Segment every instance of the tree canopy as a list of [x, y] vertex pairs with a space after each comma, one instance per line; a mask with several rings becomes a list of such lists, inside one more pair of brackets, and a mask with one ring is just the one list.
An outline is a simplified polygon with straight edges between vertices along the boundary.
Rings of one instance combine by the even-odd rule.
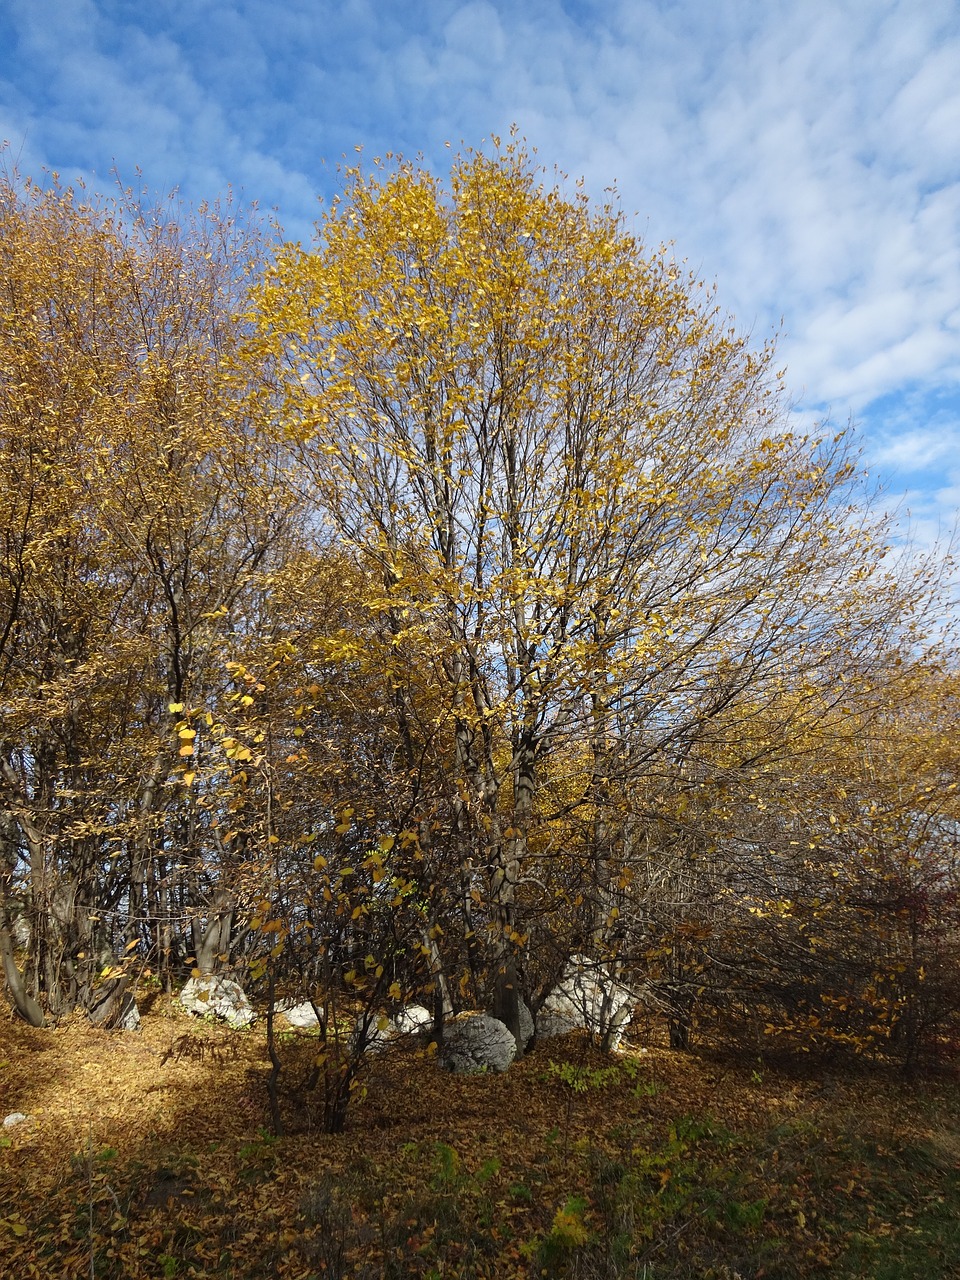
[[745, 1020], [862, 1048], [902, 1037], [908, 1054], [957, 1010], [947, 973], [955, 942], [955, 656], [932, 625], [944, 566], [898, 551], [848, 431], [794, 432], [772, 342], [758, 351], [668, 248], [642, 245], [615, 203], [596, 204], [513, 142], [455, 158], [447, 183], [397, 157], [348, 173], [310, 248], [262, 245], [219, 212], [113, 206], [6, 178], [0, 197], [0, 434], [9, 463], [0, 481], [8, 517], [0, 569], [0, 940], [7, 980], [20, 1013], [37, 1022], [81, 1003], [94, 1013], [141, 981], [235, 966], [276, 990], [310, 994], [331, 1016], [430, 997], [438, 1009], [491, 1008], [519, 1036], [522, 1004], [535, 1011], [574, 953], [645, 992], [686, 1044], [694, 1021], [729, 1030]]

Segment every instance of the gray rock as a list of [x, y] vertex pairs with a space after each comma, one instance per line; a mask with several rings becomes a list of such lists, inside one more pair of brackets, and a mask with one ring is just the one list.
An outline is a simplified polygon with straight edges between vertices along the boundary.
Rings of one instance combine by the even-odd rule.
[[517, 1052], [516, 1040], [505, 1024], [487, 1014], [465, 1013], [445, 1024], [441, 1063], [452, 1072], [468, 1074], [488, 1070], [503, 1072], [508, 1069]]
[[132, 995], [126, 994], [116, 1025], [117, 1029], [127, 1031], [134, 1031], [139, 1030], [141, 1023], [141, 1018], [136, 1001]]
[[608, 1047], [615, 1050], [620, 1047], [626, 1025], [632, 1016], [637, 1001], [633, 993], [625, 986], [609, 976], [600, 964], [580, 955], [574, 955], [570, 960], [558, 985], [545, 1001], [537, 1020], [537, 1034], [540, 1039], [583, 1029], [607, 1040]]
[[241, 987], [234, 981], [221, 975], [205, 975], [188, 980], [179, 997], [181, 1005], [188, 1011], [199, 1016], [210, 1015], [227, 1022], [231, 1027], [240, 1028], [250, 1025], [255, 1015]]
[[[527, 1048], [535, 1035], [535, 1025], [532, 1013], [524, 1001], [521, 998], [518, 1002], [519, 1026], [520, 1035], [517, 1044], [518, 1052], [524, 1052]], [[490, 1017], [496, 1017], [492, 1013]]]
[[521, 1051], [526, 1050], [534, 1036], [535, 1030], [534, 1020], [531, 1011], [525, 1002], [521, 1000], [519, 1004], [519, 1017], [520, 1039], [518, 1047]]
[[18, 949], [25, 950], [29, 949], [32, 939], [32, 932], [29, 920], [25, 914], [20, 914], [14, 917], [12, 932], [14, 946]]
[[27, 1121], [31, 1118], [27, 1115], [20, 1112], [15, 1112], [7, 1115], [2, 1122], [5, 1129], [11, 1129]]

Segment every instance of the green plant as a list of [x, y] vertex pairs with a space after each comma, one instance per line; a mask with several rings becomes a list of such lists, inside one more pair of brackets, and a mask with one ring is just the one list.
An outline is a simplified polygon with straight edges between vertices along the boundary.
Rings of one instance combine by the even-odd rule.
[[579, 1250], [591, 1240], [592, 1234], [586, 1220], [588, 1202], [584, 1197], [572, 1196], [555, 1213], [550, 1230], [537, 1244], [535, 1256], [542, 1275], [558, 1275], [568, 1265]]
[[268, 1176], [275, 1164], [278, 1154], [278, 1138], [262, 1127], [258, 1131], [256, 1138], [241, 1145], [238, 1150], [238, 1159], [240, 1166], [240, 1175], [246, 1180], [255, 1180]]
[[585, 1093], [606, 1088], [612, 1085], [621, 1083], [625, 1075], [633, 1075], [635, 1071], [634, 1063], [617, 1063], [602, 1067], [590, 1067], [584, 1064], [566, 1061], [558, 1062], [552, 1060], [547, 1063], [546, 1068], [539, 1078], [544, 1081], [555, 1079], [576, 1093]]
[[460, 1161], [456, 1150], [444, 1142], [437, 1142], [434, 1147], [434, 1171], [431, 1184], [434, 1189], [441, 1192], [456, 1190], [460, 1177]]

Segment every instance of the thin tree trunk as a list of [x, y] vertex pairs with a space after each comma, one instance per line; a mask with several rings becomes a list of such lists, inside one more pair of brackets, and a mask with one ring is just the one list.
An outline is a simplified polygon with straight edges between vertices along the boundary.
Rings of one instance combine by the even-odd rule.
[[0, 916], [0, 953], [5, 977], [18, 1013], [31, 1025], [38, 1028], [44, 1026], [45, 1022], [43, 1011], [37, 1002], [28, 992], [22, 975], [16, 963], [12, 936], [7, 921], [5, 911]]

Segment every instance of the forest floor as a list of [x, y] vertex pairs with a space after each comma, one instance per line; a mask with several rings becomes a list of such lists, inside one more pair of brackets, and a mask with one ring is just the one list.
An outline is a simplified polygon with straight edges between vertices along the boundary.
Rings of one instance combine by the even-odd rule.
[[[166, 997], [156, 996], [139, 1032], [100, 1032], [78, 1017], [51, 1031], [0, 1020], [0, 1117], [23, 1111], [30, 1119], [0, 1132], [0, 1278], [143, 1280], [188, 1276], [388, 1280], [393, 1277], [561, 1277], [644, 1280], [831, 1277], [960, 1277], [960, 1087], [955, 1074], [908, 1083], [881, 1068], [785, 1070], [756, 1057], [672, 1053], [649, 1037], [611, 1058], [576, 1036], [547, 1041], [504, 1075], [451, 1076], [424, 1053], [397, 1051], [371, 1062], [341, 1135], [326, 1136], [311, 1123], [311, 1099], [285, 1096], [285, 1138], [271, 1136], [266, 1082], [269, 1069], [262, 1026], [241, 1033], [191, 1018]], [[294, 1058], [310, 1048], [291, 1036], [284, 1051]]]

